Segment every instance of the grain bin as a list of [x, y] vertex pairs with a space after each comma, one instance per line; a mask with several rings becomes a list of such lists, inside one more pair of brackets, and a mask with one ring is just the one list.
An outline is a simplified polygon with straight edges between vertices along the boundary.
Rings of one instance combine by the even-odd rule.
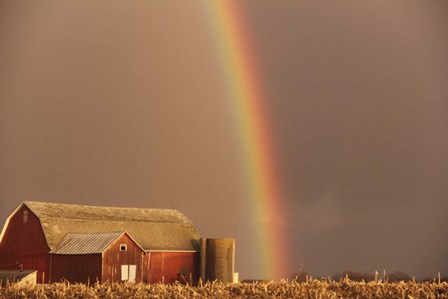
[[234, 276], [235, 254], [235, 239], [211, 239], [201, 238], [201, 276], [203, 280], [218, 280], [224, 282], [233, 282]]

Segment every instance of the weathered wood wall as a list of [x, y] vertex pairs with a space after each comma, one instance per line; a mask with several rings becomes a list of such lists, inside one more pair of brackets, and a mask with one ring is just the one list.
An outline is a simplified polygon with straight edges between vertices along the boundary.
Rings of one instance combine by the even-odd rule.
[[51, 282], [59, 282], [65, 280], [72, 282], [83, 283], [95, 283], [96, 281], [101, 282], [101, 271], [102, 259], [101, 254], [70, 255], [53, 254], [51, 257], [52, 268], [51, 266]]
[[[103, 254], [103, 266], [102, 270], [103, 276], [102, 281], [105, 282], [107, 281], [112, 282], [121, 282], [121, 265], [136, 265], [137, 269], [136, 274], [136, 282], [143, 282], [143, 273], [144, 251], [128, 236], [124, 234], [111, 245]], [[120, 244], [126, 244], [128, 250], [124, 251], [120, 251]]]
[[161, 252], [153, 251], [148, 253], [147, 252], [146, 271], [147, 274], [146, 279], [148, 283], [159, 283], [157, 282], [171, 283], [177, 280], [183, 281], [180, 278], [180, 274], [188, 280], [190, 277], [194, 280], [198, 280], [199, 268], [199, 253], [195, 252]]

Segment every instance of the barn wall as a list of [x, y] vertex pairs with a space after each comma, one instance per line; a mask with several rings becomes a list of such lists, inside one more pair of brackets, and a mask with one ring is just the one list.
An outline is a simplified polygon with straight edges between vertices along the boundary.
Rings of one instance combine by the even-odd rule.
[[[23, 206], [11, 217], [0, 244], [0, 269], [7, 270], [20, 270], [20, 264], [24, 270], [37, 270], [37, 283], [48, 283], [49, 279], [49, 268], [50, 258], [49, 253], [50, 249], [48, 246], [38, 217], [25, 206]], [[23, 211], [28, 211], [27, 221], [24, 222]]]
[[199, 252], [153, 252], [147, 252], [146, 271], [146, 278], [148, 283], [156, 283], [161, 282], [168, 283], [172, 283], [179, 279], [179, 275], [183, 275], [188, 281], [191, 275], [191, 278], [196, 281], [198, 279], [199, 269]]
[[101, 254], [72, 255], [68, 255], [52, 254], [51, 261], [52, 266], [51, 273], [51, 282], [59, 282], [63, 280], [66, 280], [70, 282], [85, 283], [94, 283], [97, 281], [101, 281], [101, 269], [102, 261]]
[[[121, 282], [121, 265], [137, 265], [136, 282], [143, 282], [143, 266], [144, 252], [128, 235], [124, 234], [119, 238], [112, 244], [103, 252], [103, 266], [102, 270], [103, 276], [102, 282]], [[124, 251], [120, 251], [120, 244], [126, 244], [128, 250]]]

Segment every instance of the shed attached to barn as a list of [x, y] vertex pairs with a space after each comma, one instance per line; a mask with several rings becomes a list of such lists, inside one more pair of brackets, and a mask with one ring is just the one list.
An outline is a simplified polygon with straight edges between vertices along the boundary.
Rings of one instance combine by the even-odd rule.
[[192, 222], [178, 210], [107, 207], [37, 202], [26, 201], [22, 203], [7, 219], [0, 236], [0, 269], [9, 270], [26, 269], [37, 270], [37, 283], [47, 283], [64, 279], [81, 282], [92, 281], [117, 281], [132, 280], [151, 283], [162, 281], [167, 283], [175, 281], [181, 275], [197, 278], [199, 271], [199, 254], [198, 235]]
[[88, 283], [97, 280], [100, 282], [119, 282], [123, 281], [134, 282], [143, 282], [143, 264], [145, 251], [125, 232], [112, 232], [108, 233], [71, 233], [67, 234], [56, 249], [50, 252], [51, 256], [52, 271], [51, 275], [52, 281], [59, 281], [63, 279], [73, 282]]

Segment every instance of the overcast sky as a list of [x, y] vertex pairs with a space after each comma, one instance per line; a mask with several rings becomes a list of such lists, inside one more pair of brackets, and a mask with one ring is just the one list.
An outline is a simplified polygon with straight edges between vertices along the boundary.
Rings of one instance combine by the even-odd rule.
[[[205, 1], [191, 0], [118, 1], [0, 0], [0, 219], [1, 223], [24, 199], [87, 204], [180, 209], [193, 220], [202, 236], [237, 238], [237, 270], [242, 278], [257, 278], [256, 248], [252, 247], [255, 223], [251, 217], [240, 160], [242, 154], [223, 76]], [[262, 78], [277, 148], [280, 154], [277, 158], [286, 208], [287, 232], [294, 246], [290, 273], [300, 264], [312, 275], [329, 275], [342, 271], [400, 270], [419, 277], [448, 275], [448, 0], [298, 1], [243, 0], [242, 4]]]

